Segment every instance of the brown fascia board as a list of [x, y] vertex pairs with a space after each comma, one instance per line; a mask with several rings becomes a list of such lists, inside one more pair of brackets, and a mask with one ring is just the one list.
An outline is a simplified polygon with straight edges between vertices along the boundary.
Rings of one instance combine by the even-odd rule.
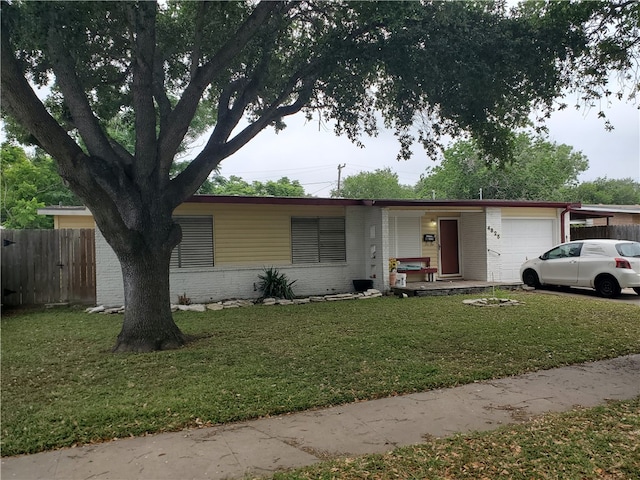
[[[247, 204], [296, 205], [349, 206], [409, 207], [468, 207], [472, 206], [493, 207], [537, 207], [573, 209], [582, 207], [580, 203], [536, 201], [501, 200], [482, 200], [478, 199], [466, 200], [434, 200], [420, 199], [416, 200], [398, 199], [355, 199], [308, 197], [270, 197], [211, 195], [193, 195], [185, 203]], [[41, 210], [48, 210], [47, 214], [60, 214], [73, 211], [81, 212], [87, 209], [83, 206], [56, 206], [46, 206]], [[572, 213], [580, 213], [572, 209]]]
[[572, 208], [570, 211], [571, 216], [574, 218], [580, 218], [584, 219], [591, 218], [607, 218], [614, 217], [615, 213], [612, 212], [598, 211], [582, 209], [576, 209], [578, 210]]
[[325, 206], [329, 205], [344, 206], [364, 205], [364, 200], [309, 197], [275, 197], [268, 196], [264, 197], [252, 196], [236, 196], [214, 195], [193, 195], [184, 203], [204, 203], [227, 204], [260, 204], [283, 205], [321, 205]]
[[193, 195], [186, 203], [253, 204], [298, 205], [317, 205], [356, 206], [403, 207], [467, 207], [471, 206], [494, 207], [533, 207], [562, 208], [579, 207], [581, 204], [562, 202], [532, 201], [502, 200], [430, 200], [382, 199], [378, 200], [366, 199], [350, 199], [307, 197], [266, 197], [244, 196], [204, 195]]
[[540, 201], [516, 200], [491, 200], [469, 199], [467, 200], [372, 200], [373, 205], [382, 206], [417, 206], [424, 207], [435, 206], [440, 207], [444, 206], [453, 207], [468, 207], [472, 206], [491, 207], [533, 207], [562, 208], [566, 209], [579, 207], [580, 203]]

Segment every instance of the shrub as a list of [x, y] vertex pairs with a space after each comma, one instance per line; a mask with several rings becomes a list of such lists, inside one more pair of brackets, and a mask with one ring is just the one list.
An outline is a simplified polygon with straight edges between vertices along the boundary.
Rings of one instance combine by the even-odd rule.
[[292, 286], [297, 280], [290, 281], [284, 273], [280, 273], [275, 267], [264, 268], [264, 274], [259, 274], [258, 277], [260, 280], [259, 287], [262, 293], [262, 298], [270, 297], [290, 299], [294, 298]]

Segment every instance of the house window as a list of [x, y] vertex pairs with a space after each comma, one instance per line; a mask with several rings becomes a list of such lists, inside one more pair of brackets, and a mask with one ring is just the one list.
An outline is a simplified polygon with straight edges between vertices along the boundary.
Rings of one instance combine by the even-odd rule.
[[210, 267], [214, 265], [213, 250], [213, 218], [209, 216], [176, 216], [173, 220], [180, 225], [182, 230], [182, 240], [173, 250], [170, 264], [171, 268], [204, 267]]
[[344, 217], [291, 217], [292, 264], [305, 263], [329, 263], [346, 261], [346, 248], [345, 221]]

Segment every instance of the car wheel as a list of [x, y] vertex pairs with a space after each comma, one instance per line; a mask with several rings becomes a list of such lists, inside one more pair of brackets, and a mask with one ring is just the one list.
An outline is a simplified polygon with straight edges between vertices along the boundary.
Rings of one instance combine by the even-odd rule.
[[606, 298], [611, 298], [616, 297], [621, 294], [621, 289], [616, 279], [609, 275], [604, 275], [596, 279], [595, 288], [598, 294]]
[[633, 290], [634, 290], [636, 294], [640, 295], [640, 287], [634, 287]]
[[529, 287], [538, 288], [540, 287], [540, 284], [539, 279], [537, 274], [534, 270], [530, 269], [528, 269], [523, 272], [523, 283]]

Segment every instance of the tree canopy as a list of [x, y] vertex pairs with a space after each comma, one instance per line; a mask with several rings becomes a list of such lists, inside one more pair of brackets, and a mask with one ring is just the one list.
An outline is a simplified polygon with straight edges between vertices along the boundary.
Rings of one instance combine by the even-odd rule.
[[[97, 225], [122, 264], [127, 309], [115, 351], [144, 351], [180, 346], [186, 339], [171, 318], [169, 292], [169, 259], [182, 234], [171, 212], [201, 186], [219, 164], [268, 127], [283, 129], [285, 117], [300, 112], [333, 120], [336, 132], [360, 143], [362, 134], [375, 134], [377, 111], [398, 136], [401, 158], [410, 154], [409, 145], [416, 140], [432, 151], [443, 136], [468, 132], [490, 158], [509, 159], [514, 145], [513, 129], [525, 125], [532, 107], [547, 113], [566, 88], [582, 89], [587, 100], [608, 95], [607, 83], [612, 70], [628, 76], [636, 64], [639, 7], [636, 2], [532, 2], [508, 15], [503, 2], [144, 2], [39, 2], [2, 0], [1, 85], [3, 115], [11, 116], [12, 133], [37, 144], [54, 158], [63, 179], [92, 212]], [[207, 126], [211, 132], [203, 148], [177, 176], [171, 174], [176, 155]], [[49, 96], [42, 102], [34, 91], [32, 86], [48, 87]], [[417, 139], [409, 132], [418, 123]], [[122, 135], [125, 126], [135, 133]]]
[[500, 166], [487, 164], [477, 143], [470, 141], [458, 142], [444, 152], [444, 158], [440, 165], [428, 170], [415, 188], [419, 197], [426, 198], [465, 199], [479, 198], [481, 190], [483, 198], [523, 200], [560, 200], [567, 188], [575, 186], [578, 182], [578, 176], [588, 168], [588, 160], [583, 154], [573, 151], [572, 147], [565, 145], [559, 145], [522, 133], [517, 136], [515, 142], [515, 153], [512, 161]]
[[566, 189], [563, 194], [563, 200], [588, 204], [623, 205], [640, 205], [640, 183], [631, 178], [619, 179], [611, 179], [600, 177], [593, 181], [582, 182], [574, 187]]
[[227, 195], [258, 196], [297, 197], [302, 197], [306, 196], [304, 188], [297, 179], [292, 181], [287, 177], [283, 177], [276, 181], [270, 180], [266, 182], [254, 181], [250, 183], [237, 176], [230, 176], [228, 179], [219, 175], [215, 175], [212, 180], [208, 181], [205, 188], [201, 189], [200, 193], [208, 194]]
[[396, 199], [415, 198], [414, 187], [400, 184], [398, 175], [389, 168], [378, 169], [373, 172], [362, 172], [356, 175], [345, 177], [339, 192], [337, 189], [331, 191], [331, 196], [336, 197], [366, 199]]
[[37, 148], [33, 154], [28, 154], [22, 147], [4, 142], [0, 150], [0, 169], [2, 173], [0, 187], [1, 222], [4, 228], [53, 228], [53, 219], [49, 217], [38, 215], [37, 210], [48, 205], [78, 205], [79, 201], [73, 193], [65, 186], [57, 173], [55, 163], [51, 157]]

